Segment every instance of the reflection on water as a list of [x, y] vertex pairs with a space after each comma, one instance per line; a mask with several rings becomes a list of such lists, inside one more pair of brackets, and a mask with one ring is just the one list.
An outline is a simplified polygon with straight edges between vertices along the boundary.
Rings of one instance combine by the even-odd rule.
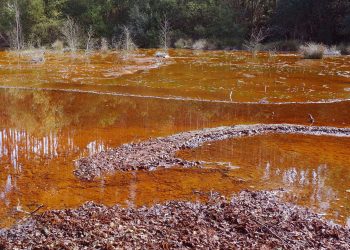
[[301, 60], [300, 56], [289, 54], [279, 54], [272, 57], [265, 53], [260, 53], [258, 57], [252, 58], [249, 53], [216, 51], [217, 52], [195, 52], [187, 50], [174, 50], [170, 51], [172, 58], [165, 61], [160, 61], [153, 57], [155, 50], [139, 50], [135, 56], [124, 59], [118, 53], [100, 54], [96, 53], [89, 56], [82, 54], [72, 56], [68, 54], [48, 54], [45, 62], [41, 64], [31, 64], [26, 56], [19, 58], [10, 53], [0, 52], [0, 86], [4, 87], [9, 86], [44, 89], [43, 88], [108, 93], [174, 98], [186, 98], [236, 102], [314, 102], [327, 100], [350, 99], [350, 93], [347, 89], [350, 82], [350, 63], [347, 57], [330, 57], [323, 60]]
[[[118, 173], [95, 182], [81, 182], [73, 174], [73, 161], [79, 157], [93, 154], [129, 142], [173, 134], [178, 132], [225, 125], [260, 123], [285, 123], [310, 124], [309, 113], [316, 119], [314, 125], [350, 127], [350, 102], [322, 104], [286, 104], [280, 105], [266, 104], [218, 103], [129, 97], [72, 92], [68, 89], [90, 91], [159, 96], [172, 96], [216, 100], [257, 101], [266, 97], [268, 102], [281, 101], [318, 101], [324, 98], [348, 98], [349, 92], [343, 91], [348, 80], [349, 62], [342, 57], [331, 58], [316, 62], [301, 60], [294, 55], [281, 55], [272, 59], [263, 54], [256, 60], [244, 53], [171, 51], [174, 57], [168, 64], [164, 65], [150, 57], [155, 51], [141, 51], [138, 56], [129, 60], [121, 60], [116, 54], [94, 55], [87, 61], [84, 57], [71, 58], [66, 55], [48, 55], [45, 64], [30, 64], [26, 58], [13, 58], [8, 54], [0, 51], [0, 107], [0, 226], [9, 225], [22, 216], [17, 210], [33, 211], [42, 203], [46, 209], [58, 209], [78, 206], [89, 199], [109, 205], [118, 204], [136, 206], [174, 199], [194, 200], [204, 198], [194, 191], [208, 192], [214, 190], [229, 195], [245, 188], [271, 188], [288, 187], [294, 191], [289, 199], [314, 207], [340, 221], [344, 222], [349, 214], [349, 194], [345, 191], [350, 183], [346, 149], [350, 146], [348, 140], [340, 139], [290, 136], [255, 137], [214, 144], [206, 151], [206, 146], [199, 150], [199, 155], [190, 152], [188, 156], [201, 159], [210, 156], [209, 162], [229, 162], [231, 169], [215, 165], [205, 169], [163, 169], [151, 172]], [[13, 87], [66, 89], [67, 92], [9, 88]]]
[[[291, 191], [287, 194], [287, 198], [298, 203], [312, 207], [320, 213], [325, 213], [329, 217], [345, 223], [350, 214], [350, 205], [349, 200], [350, 196], [346, 191], [350, 186], [350, 161], [348, 157], [350, 148], [350, 140], [346, 138], [339, 138], [297, 135], [263, 135], [247, 138], [241, 138], [220, 142], [213, 143], [194, 150], [186, 150], [179, 153], [180, 157], [191, 160], [202, 160], [208, 162], [215, 162], [224, 161], [240, 168], [230, 171], [223, 169], [229, 177], [239, 179], [245, 183], [248, 188], [260, 189], [265, 188], [284, 188]], [[208, 167], [219, 168], [221, 164], [210, 163]]]
[[337, 192], [335, 192], [331, 186], [327, 186], [325, 183], [329, 171], [327, 165], [321, 165], [315, 168], [299, 169], [295, 167], [291, 167], [286, 169], [277, 168], [271, 171], [269, 164], [265, 170], [263, 180], [270, 181], [271, 179], [278, 180], [282, 183], [281, 187], [287, 188], [291, 188], [295, 187], [297, 188], [310, 190], [309, 202], [321, 211], [328, 211], [331, 207], [331, 203], [335, 202], [337, 198]]
[[[57, 141], [57, 136], [51, 133], [49, 135], [42, 138], [35, 138], [31, 137], [26, 131], [20, 131], [16, 129], [13, 129], [3, 129], [0, 133], [0, 157], [3, 162], [9, 162], [14, 172], [19, 173], [21, 172], [21, 166], [18, 161], [19, 159], [19, 152], [21, 157], [27, 160], [31, 160], [31, 156], [46, 157], [52, 158], [58, 156], [57, 150], [58, 146]], [[68, 145], [72, 145], [68, 140]]]

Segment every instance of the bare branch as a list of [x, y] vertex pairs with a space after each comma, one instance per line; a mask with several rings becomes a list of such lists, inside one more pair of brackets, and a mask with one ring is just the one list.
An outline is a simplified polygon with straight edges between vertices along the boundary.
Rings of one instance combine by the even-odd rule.
[[168, 16], [164, 16], [164, 17], [160, 25], [160, 44], [164, 51], [167, 52], [169, 46], [170, 40], [170, 36], [171, 28], [170, 23], [167, 17]]
[[62, 26], [61, 31], [70, 50], [74, 52], [80, 47], [80, 34], [81, 30], [79, 26], [71, 17], [67, 17]]
[[244, 42], [243, 46], [248, 50], [253, 53], [253, 56], [256, 56], [257, 52], [260, 50], [261, 44], [269, 35], [269, 29], [254, 29], [252, 32], [249, 40]]
[[122, 39], [120, 43], [121, 44], [121, 48], [124, 52], [128, 53], [136, 49], [137, 47], [133, 41], [130, 29], [126, 26], [123, 27], [123, 32]]
[[19, 50], [23, 48], [23, 38], [21, 20], [21, 14], [19, 5], [17, 0], [15, 0], [11, 3], [8, 3], [8, 8], [12, 11], [14, 12], [15, 18], [15, 24], [13, 30], [9, 32], [10, 47]]
[[91, 25], [87, 33], [86, 48], [86, 52], [90, 52], [94, 47], [94, 43], [95, 43], [93, 39], [94, 34], [95, 34], [94, 30]]

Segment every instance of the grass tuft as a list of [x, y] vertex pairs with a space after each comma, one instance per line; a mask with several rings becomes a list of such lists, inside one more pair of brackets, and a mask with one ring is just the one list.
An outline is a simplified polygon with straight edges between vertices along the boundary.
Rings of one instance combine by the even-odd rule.
[[327, 48], [323, 44], [311, 43], [307, 43], [307, 44], [300, 46], [300, 52], [306, 60], [307, 59], [322, 59], [324, 55]]

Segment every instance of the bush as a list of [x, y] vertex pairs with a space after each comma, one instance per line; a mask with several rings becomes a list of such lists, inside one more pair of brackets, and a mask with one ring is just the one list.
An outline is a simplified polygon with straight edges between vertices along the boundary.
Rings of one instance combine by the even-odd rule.
[[307, 44], [300, 46], [300, 53], [302, 53], [304, 58], [307, 59], [322, 59], [327, 48], [322, 44], [311, 43], [307, 43]]
[[193, 41], [190, 39], [186, 39], [188, 40], [181, 38], [177, 40], [174, 45], [176, 47], [174, 48], [183, 49], [188, 49], [192, 47], [193, 45]]
[[109, 46], [108, 42], [106, 38], [101, 38], [101, 40], [100, 51], [104, 53], [108, 51], [109, 50]]
[[137, 48], [136, 44], [134, 43], [130, 29], [128, 27], [124, 26], [123, 29], [123, 33], [120, 40], [116, 43], [115, 44], [116, 49], [121, 50], [121, 52], [123, 56], [124, 59], [127, 59]]
[[67, 43], [68, 47], [71, 52], [75, 52], [76, 50], [80, 48], [81, 42], [81, 28], [75, 20], [70, 17], [67, 17], [65, 21], [63, 23], [61, 27], [61, 33], [62, 33], [66, 43]]
[[196, 41], [195, 41], [193, 45], [192, 44], [192, 49], [197, 50], [214, 50], [218, 47], [213, 43], [212, 43], [205, 39], [200, 39]]
[[341, 55], [350, 55], [350, 45], [342, 44], [338, 46], [338, 47], [340, 51]]
[[192, 44], [192, 49], [197, 50], [202, 50], [206, 49], [207, 45], [207, 41], [205, 39], [201, 39], [196, 41], [195, 41], [193, 45]]
[[51, 46], [54, 50], [61, 51], [63, 50], [64, 46], [64, 45], [63, 41], [59, 40], [56, 40]]
[[324, 53], [324, 55], [331, 56], [339, 56], [341, 53], [337, 46], [330, 46], [332, 47], [327, 47]]

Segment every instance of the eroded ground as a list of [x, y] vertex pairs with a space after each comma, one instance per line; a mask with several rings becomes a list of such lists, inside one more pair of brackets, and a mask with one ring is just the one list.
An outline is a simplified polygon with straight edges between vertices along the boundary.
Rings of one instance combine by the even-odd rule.
[[[350, 165], [348, 157], [350, 145], [348, 139], [321, 137], [285, 135], [261, 136], [241, 139], [204, 146], [198, 151], [186, 153], [189, 158], [202, 159], [210, 156], [212, 162], [229, 162], [238, 169], [227, 170], [216, 164], [205, 169], [187, 169], [175, 168], [146, 172], [118, 173], [95, 182], [80, 181], [73, 174], [73, 161], [83, 156], [87, 156], [125, 143], [192, 130], [225, 125], [263, 123], [285, 123], [311, 125], [310, 113], [314, 119], [313, 125], [322, 126], [350, 127], [350, 102], [346, 101], [350, 95], [350, 65], [348, 57], [327, 58], [320, 61], [302, 60], [296, 55], [283, 54], [272, 57], [262, 53], [256, 60], [244, 52], [212, 52], [170, 51], [173, 58], [164, 63], [153, 58], [154, 51], [139, 51], [137, 57], [122, 59], [120, 55], [112, 54], [72, 57], [68, 55], [47, 55], [44, 64], [30, 64], [27, 58], [19, 58], [0, 51], [0, 204], [0, 226], [8, 226], [24, 214], [16, 212], [16, 207], [30, 212], [43, 203], [46, 210], [76, 207], [89, 200], [109, 205], [119, 203], [126, 206], [148, 204], [177, 199], [195, 200], [200, 198], [199, 192], [218, 191], [228, 195], [246, 188], [265, 189], [284, 187], [292, 189], [295, 197], [290, 197], [302, 204], [309, 205], [342, 223], [346, 223], [350, 214], [348, 204], [350, 181], [346, 176]], [[303, 177], [308, 184], [298, 184]], [[270, 176], [264, 178], [269, 165]]]

